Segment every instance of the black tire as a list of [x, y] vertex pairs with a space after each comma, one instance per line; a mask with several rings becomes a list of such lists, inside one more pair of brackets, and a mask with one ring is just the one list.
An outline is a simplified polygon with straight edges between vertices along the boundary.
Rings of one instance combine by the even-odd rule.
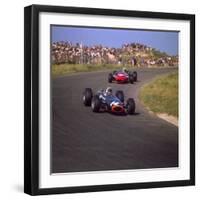
[[135, 71], [133, 72], [134, 82], [137, 82], [138, 78], [137, 80], [137, 72]]
[[113, 77], [114, 76], [110, 73], [108, 76], [108, 82], [111, 83], [112, 83]]
[[132, 85], [134, 82], [134, 77], [131, 73], [129, 76], [129, 81]]
[[123, 91], [119, 90], [117, 92], [116, 90], [115, 96], [122, 102], [124, 102], [124, 95]]
[[93, 98], [93, 93], [91, 88], [87, 88], [84, 90], [83, 97], [83, 102], [85, 106], [91, 106], [92, 96]]
[[134, 99], [133, 98], [129, 98], [127, 101], [126, 107], [127, 111], [127, 113], [131, 115], [135, 113], [135, 108], [136, 108]]
[[99, 112], [99, 111], [101, 107], [101, 101], [98, 96], [99, 95], [95, 95], [92, 99], [92, 101], [91, 105], [93, 113], [94, 112]]

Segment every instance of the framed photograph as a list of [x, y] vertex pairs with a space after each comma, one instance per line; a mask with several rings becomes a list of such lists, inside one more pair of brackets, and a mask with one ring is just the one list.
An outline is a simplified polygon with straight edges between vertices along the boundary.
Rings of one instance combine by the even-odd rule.
[[132, 189], [194, 185], [195, 181], [195, 16], [191, 14], [183, 14], [87, 8], [35, 5], [25, 7], [24, 36], [25, 102], [24, 125], [24, 192], [31, 195], [85, 192]]

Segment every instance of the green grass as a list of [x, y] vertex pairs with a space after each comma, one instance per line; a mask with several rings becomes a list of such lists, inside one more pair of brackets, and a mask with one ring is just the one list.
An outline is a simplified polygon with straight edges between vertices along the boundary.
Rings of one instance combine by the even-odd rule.
[[152, 111], [156, 113], [167, 113], [168, 115], [172, 115], [176, 117], [178, 117], [178, 73], [174, 73], [169, 75], [160, 77], [156, 79], [152, 82], [149, 84], [144, 86], [140, 91], [139, 97], [143, 104], [147, 107]]
[[[52, 67], [52, 73], [53, 77], [63, 76], [64, 75], [80, 72], [88, 72], [101, 70], [105, 70], [112, 69], [110, 70], [118, 69], [122, 69], [123, 67], [122, 65], [110, 64], [103, 64], [99, 65], [95, 64], [96, 65], [88, 64], [53, 64]], [[129, 68], [129, 66], [126, 66], [126, 68]]]

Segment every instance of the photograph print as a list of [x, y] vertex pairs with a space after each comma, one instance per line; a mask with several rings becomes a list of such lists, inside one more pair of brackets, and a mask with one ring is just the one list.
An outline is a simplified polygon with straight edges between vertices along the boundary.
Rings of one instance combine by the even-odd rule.
[[31, 195], [70, 193], [165, 187], [195, 185], [195, 15], [185, 14], [151, 12], [56, 6], [32, 5], [25, 8], [24, 35], [24, 70], [25, 74], [24, 89], [24, 192]]
[[79, 26], [71, 26], [52, 24], [50, 28], [51, 92], [51, 174], [68, 173], [88, 173], [130, 170], [148, 170], [170, 168], [179, 168], [179, 162], [179, 77], [179, 31], [137, 29]]

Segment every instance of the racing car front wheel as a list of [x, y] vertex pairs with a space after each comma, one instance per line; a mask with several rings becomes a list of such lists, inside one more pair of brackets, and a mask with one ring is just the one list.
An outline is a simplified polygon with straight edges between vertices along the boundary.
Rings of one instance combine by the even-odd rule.
[[134, 82], [137, 82], [137, 72], [135, 71], [133, 72]]
[[92, 99], [91, 108], [92, 106], [92, 111], [95, 112], [99, 112], [101, 105], [101, 101], [98, 96], [99, 95], [95, 95]]
[[129, 98], [127, 101], [126, 107], [127, 109], [127, 113], [130, 114], [130, 115], [135, 113], [135, 109], [136, 105], [135, 107], [135, 102], [133, 98]]
[[119, 90], [115, 92], [117, 93], [115, 95], [123, 104], [124, 100], [124, 95], [123, 91]]
[[133, 74], [130, 74], [129, 77], [129, 81], [132, 85], [134, 82], [134, 78]]
[[83, 102], [85, 106], [91, 106], [92, 97], [93, 97], [92, 89], [90, 88], [86, 88], [83, 94]]
[[108, 76], [108, 82], [111, 83], [112, 83], [113, 77], [114, 76], [110, 73]]

